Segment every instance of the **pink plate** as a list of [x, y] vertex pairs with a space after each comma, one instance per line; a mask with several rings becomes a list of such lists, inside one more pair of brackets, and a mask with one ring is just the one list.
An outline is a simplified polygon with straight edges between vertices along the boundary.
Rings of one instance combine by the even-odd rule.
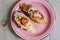
[[[20, 1], [16, 4], [11, 13], [11, 24], [14, 31], [18, 36], [26, 40], [39, 40], [47, 36], [51, 31], [53, 27], [52, 25], [53, 25], [55, 18], [54, 10], [53, 9], [50, 4], [49, 5], [46, 1], [42, 0], [37, 1], [39, 0], [25, 0], [23, 1], [24, 0]], [[37, 8], [44, 16], [46, 21], [46, 24], [38, 24], [32, 21], [32, 22], [36, 27], [35, 26], [36, 30], [36, 33], [33, 34], [33, 33], [28, 32], [24, 30], [19, 27], [17, 27], [17, 26], [13, 20], [12, 19], [12, 15], [15, 10], [19, 10], [19, 4], [21, 3], [25, 3], [30, 4]]]

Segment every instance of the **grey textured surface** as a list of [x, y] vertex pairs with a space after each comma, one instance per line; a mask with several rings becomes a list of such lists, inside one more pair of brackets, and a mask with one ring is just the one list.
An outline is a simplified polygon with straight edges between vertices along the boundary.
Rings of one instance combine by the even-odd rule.
[[[8, 17], [7, 21], [8, 19], [9, 21], [9, 16], [6, 15], [9, 15], [13, 7], [16, 3], [17, 2], [20, 0], [0, 0], [0, 40], [23, 40], [17, 36], [12, 30], [11, 26], [10, 25], [8, 21], [8, 25], [7, 25], [3, 27], [1, 24], [2, 19], [6, 19], [6, 17]], [[56, 17], [56, 18], [53, 30], [50, 35], [43, 39], [44, 40], [60, 40], [60, 0], [47, 0], [53, 7], [55, 11]]]

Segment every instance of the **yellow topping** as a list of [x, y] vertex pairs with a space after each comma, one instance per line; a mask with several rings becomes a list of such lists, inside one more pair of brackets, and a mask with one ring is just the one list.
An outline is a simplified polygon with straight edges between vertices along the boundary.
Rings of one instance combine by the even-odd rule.
[[17, 22], [18, 22], [18, 19], [14, 20]]
[[27, 24], [24, 26], [28, 29], [29, 28]]
[[20, 20], [22, 17], [21, 15], [18, 16]]

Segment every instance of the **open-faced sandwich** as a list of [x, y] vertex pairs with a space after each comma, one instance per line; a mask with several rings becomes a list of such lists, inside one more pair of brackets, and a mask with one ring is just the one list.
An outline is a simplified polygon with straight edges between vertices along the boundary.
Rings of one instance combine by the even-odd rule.
[[18, 11], [14, 11], [14, 20], [22, 29], [26, 29], [26, 30], [31, 32], [34, 33], [36, 32], [34, 25], [32, 24], [28, 17], [23, 14], [23, 12]]
[[29, 4], [24, 3], [20, 3], [22, 4], [18, 4], [20, 5], [20, 9], [29, 17], [33, 20], [38, 23], [45, 24], [46, 23], [44, 19], [44, 17], [38, 10], [38, 9], [33, 6]]

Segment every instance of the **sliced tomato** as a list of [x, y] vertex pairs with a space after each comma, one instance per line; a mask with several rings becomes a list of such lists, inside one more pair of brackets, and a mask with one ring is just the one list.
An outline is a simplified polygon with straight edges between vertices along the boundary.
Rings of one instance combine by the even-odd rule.
[[27, 25], [28, 19], [26, 18], [22, 18], [21, 21], [21, 23], [25, 25], [26, 23]]

